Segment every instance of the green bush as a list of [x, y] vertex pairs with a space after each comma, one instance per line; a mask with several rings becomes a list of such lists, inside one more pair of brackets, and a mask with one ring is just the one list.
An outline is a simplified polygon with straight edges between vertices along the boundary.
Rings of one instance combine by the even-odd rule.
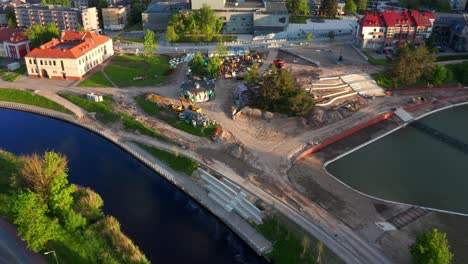
[[378, 73], [372, 74], [372, 76], [375, 80], [377, 84], [385, 88], [391, 89], [395, 89], [396, 88], [400, 85], [397, 79], [391, 76], [391, 74], [387, 72], [382, 72]]

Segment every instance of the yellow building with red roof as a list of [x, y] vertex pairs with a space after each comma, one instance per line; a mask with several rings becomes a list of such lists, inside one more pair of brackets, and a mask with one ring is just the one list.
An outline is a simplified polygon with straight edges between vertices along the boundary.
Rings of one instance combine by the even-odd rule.
[[29, 77], [34, 77], [56, 79], [62, 79], [77, 80], [81, 78], [94, 68], [113, 55], [113, 48], [112, 39], [106, 36], [90, 32], [86, 32], [64, 31], [59, 39], [54, 39], [34, 49], [25, 56], [25, 60]]

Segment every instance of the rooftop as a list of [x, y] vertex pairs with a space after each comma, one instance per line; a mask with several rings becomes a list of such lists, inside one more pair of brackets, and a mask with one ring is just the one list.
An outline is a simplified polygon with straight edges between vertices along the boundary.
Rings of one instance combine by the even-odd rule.
[[19, 42], [27, 40], [26, 35], [25, 37], [23, 33], [24, 31], [20, 29], [13, 29], [6, 27], [1, 27], [0, 30], [0, 43], [2, 43], [6, 41], [11, 42]]
[[60, 58], [76, 58], [80, 57], [84, 55], [91, 50], [100, 45], [101, 45], [110, 40], [109, 37], [93, 33], [88, 31], [83, 33], [72, 31], [65, 31], [62, 35], [60, 39], [55, 38], [39, 47], [34, 49], [25, 56], [30, 57], [37, 57]]

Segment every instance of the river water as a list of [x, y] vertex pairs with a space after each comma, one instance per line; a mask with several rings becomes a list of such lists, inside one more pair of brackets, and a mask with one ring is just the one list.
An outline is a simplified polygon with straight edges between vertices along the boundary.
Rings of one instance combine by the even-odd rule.
[[[441, 210], [451, 211], [468, 214], [468, 155], [461, 151], [447, 144], [412, 127], [405, 127], [395, 132], [329, 164], [326, 169], [337, 178], [351, 187], [364, 193], [372, 196], [388, 200], [423, 206]], [[421, 122], [463, 142], [468, 144], [468, 104], [446, 110], [440, 111], [420, 119]]]
[[72, 183], [90, 187], [103, 197], [105, 213], [115, 216], [120, 222], [123, 230], [140, 248], [153, 263], [266, 263], [264, 259], [259, 257], [234, 233], [215, 217], [196, 202], [119, 148], [106, 140], [82, 128], [57, 120], [33, 114], [4, 109], [0, 109], [0, 148], [18, 154], [42, 153], [47, 150], [54, 150], [65, 154], [69, 160], [69, 178]]

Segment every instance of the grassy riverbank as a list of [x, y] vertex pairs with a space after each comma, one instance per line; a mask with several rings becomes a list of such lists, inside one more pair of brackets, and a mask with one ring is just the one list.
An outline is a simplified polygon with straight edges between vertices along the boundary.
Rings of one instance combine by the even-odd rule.
[[73, 114], [72, 112], [59, 104], [49, 99], [33, 93], [29, 91], [22, 90], [8, 89], [0, 89], [0, 101], [12, 102], [17, 103], [26, 104], [49, 109], [61, 112], [68, 114]]
[[[27, 242], [27, 247], [38, 253], [54, 250], [60, 263], [150, 263], [138, 248], [121, 230], [118, 221], [111, 216], [106, 216], [102, 210], [103, 202], [100, 196], [89, 188], [78, 186], [68, 183], [67, 176], [68, 169], [66, 157], [53, 152], [47, 152], [42, 156], [36, 155], [17, 157], [10, 153], [0, 151], [0, 216], [15, 224], [21, 238]], [[47, 256], [48, 262], [55, 263], [53, 256]]]
[[113, 112], [112, 111], [114, 102], [111, 96], [104, 96], [104, 102], [94, 102], [86, 99], [86, 98], [70, 94], [58, 94], [62, 97], [66, 99], [76, 105], [82, 108], [88, 112], [96, 112], [96, 119], [103, 123], [111, 123], [116, 121], [119, 119], [119, 115]]
[[296, 264], [329, 263], [342, 263], [344, 262], [335, 255], [319, 241], [314, 237], [311, 236], [301, 228], [293, 223], [289, 220], [280, 215], [271, 215], [265, 218], [263, 225], [256, 225], [255, 228], [263, 235], [273, 243], [273, 250], [265, 256], [277, 264]]
[[196, 168], [200, 167], [200, 164], [188, 158], [181, 156], [176, 152], [173, 153], [162, 150], [155, 147], [150, 146], [135, 142], [138, 146], [146, 151], [154, 157], [165, 163], [175, 170], [186, 174], [190, 176]]

